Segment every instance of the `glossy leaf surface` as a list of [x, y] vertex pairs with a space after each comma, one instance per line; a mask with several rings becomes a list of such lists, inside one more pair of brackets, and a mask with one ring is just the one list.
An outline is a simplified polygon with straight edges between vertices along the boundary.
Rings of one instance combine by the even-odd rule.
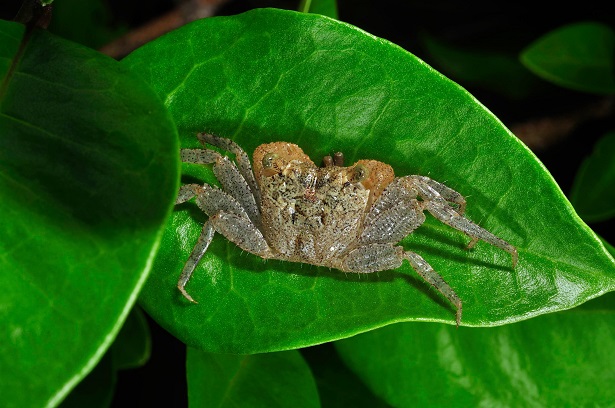
[[91, 50], [41, 31], [35, 31], [24, 39], [24, 26], [0, 20], [0, 212], [2, 219], [0, 238], [0, 324], [3, 334], [0, 343], [0, 392], [3, 407], [20, 407], [55, 405], [92, 369], [110, 345], [129, 311], [151, 267], [160, 236], [177, 188], [178, 162], [176, 131], [165, 109], [147, 85], [118, 63]]
[[320, 407], [316, 385], [308, 366], [297, 350], [244, 356], [214, 354], [208, 353], [189, 347], [187, 354], [187, 374], [189, 407], [236, 407], [240, 406], [253, 407]]
[[591, 156], [585, 159], [577, 173], [571, 193], [570, 200], [581, 217], [588, 222], [601, 221], [615, 216], [615, 132], [611, 132], [598, 141]]
[[455, 328], [451, 326], [431, 323], [411, 323], [397, 324], [334, 343], [344, 359], [374, 392], [395, 407], [433, 406], [473, 407], [478, 406], [506, 407], [565, 406], [610, 406], [615, 399], [615, 390], [611, 385], [615, 380], [615, 295], [609, 294], [572, 310], [548, 315], [506, 326], [491, 328]]
[[[614, 262], [595, 235], [579, 218], [543, 166], [500, 122], [468, 93], [401, 48], [349, 25], [316, 15], [265, 9], [230, 17], [201, 20], [166, 35], [134, 52], [123, 62], [144, 77], [159, 94], [171, 112], [179, 129], [182, 147], [197, 147], [196, 132], [207, 131], [233, 139], [249, 153], [264, 142], [285, 141], [297, 143], [317, 162], [330, 152], [343, 151], [348, 164], [365, 157], [391, 163], [397, 175], [422, 174], [444, 182], [468, 197], [467, 216], [518, 247], [521, 261], [513, 271], [509, 254], [482, 242], [467, 252], [467, 237], [429, 217], [424, 225], [400, 243], [422, 255], [456, 291], [464, 303], [463, 325], [486, 326], [508, 323], [552, 311], [569, 308], [615, 288]], [[302, 347], [345, 337], [397, 321], [414, 320], [454, 322], [454, 309], [406, 264], [396, 270], [366, 275], [353, 275], [314, 266], [261, 259], [239, 249], [217, 234], [186, 288], [199, 303], [191, 305], [175, 288], [181, 271], [197, 239], [206, 216], [191, 202], [177, 207], [163, 237], [163, 243], [152, 274], [139, 298], [148, 313], [179, 339], [203, 350], [243, 354]], [[184, 182], [215, 180], [207, 166], [184, 164]]]
[[600, 94], [610, 94], [615, 92], [615, 31], [608, 26], [599, 23], [585, 22], [565, 26], [548, 33], [531, 44], [521, 53], [521, 62], [536, 74], [543, 78], [561, 86], [582, 91]]

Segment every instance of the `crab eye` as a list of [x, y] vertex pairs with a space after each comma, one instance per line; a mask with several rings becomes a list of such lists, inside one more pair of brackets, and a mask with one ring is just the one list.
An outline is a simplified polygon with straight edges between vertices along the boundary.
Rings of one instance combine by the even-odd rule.
[[263, 168], [268, 169], [272, 169], [274, 164], [274, 159], [278, 158], [278, 154], [272, 153], [268, 153], [263, 157], [262, 162]]
[[369, 175], [369, 169], [365, 166], [361, 164], [359, 164], [355, 166], [353, 170], [352, 181], [356, 182], [360, 182], [366, 179]]

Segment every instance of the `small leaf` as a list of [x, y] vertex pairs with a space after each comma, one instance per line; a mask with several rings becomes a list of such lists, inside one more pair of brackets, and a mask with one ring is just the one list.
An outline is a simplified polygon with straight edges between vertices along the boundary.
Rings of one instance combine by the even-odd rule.
[[610, 94], [615, 92], [615, 32], [609, 27], [600, 23], [590, 22], [584, 22], [565, 26], [548, 33], [528, 46], [520, 55], [522, 63], [535, 74], [558, 85], [576, 90], [600, 94]]
[[151, 352], [151, 339], [149, 327], [147, 321], [140, 308], [134, 307], [128, 316], [110, 349], [113, 357], [114, 368], [122, 370], [135, 368], [143, 366], [149, 359]]
[[615, 132], [610, 132], [598, 141], [591, 156], [585, 159], [576, 175], [570, 196], [570, 200], [581, 218], [588, 222], [602, 221], [615, 216]]
[[320, 407], [316, 386], [308, 366], [298, 352], [294, 350], [274, 353], [240, 356], [211, 354], [189, 347], [187, 354], [187, 374], [189, 406], [194, 407], [235, 407], [239, 406], [260, 407]]
[[0, 216], [3, 222], [0, 234], [0, 324], [6, 334], [0, 342], [0, 392], [3, 407], [54, 406], [98, 363], [117, 334], [150, 270], [164, 224], [177, 191], [178, 173], [178, 148], [175, 128], [166, 111], [149, 87], [117, 62], [89, 49], [38, 30], [24, 35], [24, 26], [0, 20]]
[[610, 406], [615, 399], [615, 388], [611, 386], [615, 381], [615, 295], [609, 294], [570, 311], [552, 314], [506, 326], [491, 328], [458, 328], [434, 323], [407, 323], [394, 325], [334, 343], [343, 359], [368, 385], [375, 393], [395, 407], [436, 406], [514, 406], [518, 407], [551, 406]]
[[323, 15], [334, 19], [338, 19], [337, 2], [336, 0], [301, 0], [299, 11], [303, 12]]
[[[398, 175], [423, 174], [445, 183], [468, 198], [467, 216], [519, 248], [520, 262], [513, 271], [509, 254], [482, 242], [467, 252], [467, 237], [429, 217], [426, 223], [400, 243], [406, 249], [418, 252], [453, 287], [464, 303], [463, 325], [488, 326], [509, 323], [552, 311], [570, 308], [615, 288], [615, 264], [593, 232], [580, 220], [541, 162], [486, 109], [463, 89], [399, 47], [349, 25], [317, 15], [262, 8], [237, 16], [198, 20], [140, 48], [123, 61], [150, 83], [167, 105], [179, 129], [182, 147], [197, 147], [196, 132], [208, 131], [234, 140], [250, 154], [261, 143], [277, 141], [296, 142], [318, 163], [324, 155], [342, 150], [348, 163], [361, 159], [374, 159], [390, 163]], [[186, 288], [199, 304], [190, 304], [175, 287], [183, 267], [207, 218], [192, 202], [178, 206], [167, 226], [152, 275], [142, 291], [140, 302], [150, 316], [185, 343], [209, 351], [245, 354], [302, 347], [345, 337], [401, 320], [424, 320], [454, 323], [454, 308], [424, 282], [406, 262], [398, 270], [367, 274], [345, 274], [328, 268], [271, 260], [266, 261], [245, 252], [217, 234]], [[185, 164], [183, 182], [213, 181], [209, 167]]]

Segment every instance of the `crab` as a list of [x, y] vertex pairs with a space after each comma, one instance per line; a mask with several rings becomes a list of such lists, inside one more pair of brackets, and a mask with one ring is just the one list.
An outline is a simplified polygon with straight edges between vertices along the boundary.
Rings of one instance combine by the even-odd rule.
[[[180, 187], [176, 205], [195, 198], [197, 206], [208, 215], [196, 244], [185, 264], [178, 282], [178, 288], [185, 298], [196, 303], [184, 288], [217, 231], [244, 250], [262, 258], [304, 263], [332, 268], [345, 272], [368, 273], [399, 268], [405, 259], [421, 277], [436, 288], [456, 309], [456, 325], [460, 324], [462, 313], [462, 301], [449, 284], [418, 254], [395, 245], [425, 222], [425, 210], [438, 220], [468, 235], [471, 239], [468, 248], [482, 240], [511, 254], [513, 269], [519, 257], [515, 247], [463, 216], [467, 202], [460, 193], [428, 177], [417, 175], [395, 177], [391, 166], [375, 160], [361, 160], [345, 168], [342, 153], [324, 157], [322, 167], [317, 167], [296, 143], [277, 142], [260, 145], [254, 152], [252, 168], [247, 154], [232, 140], [201, 132], [197, 137], [205, 149], [181, 149], [182, 162], [213, 165], [213, 172], [223, 188], [208, 185], [187, 184]], [[234, 161], [217, 151], [207, 147], [208, 144], [235, 155]]]

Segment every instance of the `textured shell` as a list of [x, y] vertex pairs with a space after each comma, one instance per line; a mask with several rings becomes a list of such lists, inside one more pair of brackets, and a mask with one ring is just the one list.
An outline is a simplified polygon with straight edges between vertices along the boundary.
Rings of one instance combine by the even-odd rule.
[[[371, 160], [362, 160], [349, 167], [317, 167], [309, 157], [296, 145], [283, 142], [260, 145], [254, 152], [254, 173], [261, 192], [261, 215], [262, 231], [269, 245], [280, 254], [281, 259], [340, 268], [339, 261], [340, 255], [355, 244], [363, 229], [363, 220], [371, 205], [394, 178], [393, 170], [389, 165]], [[360, 165], [367, 169], [367, 177], [359, 181], [355, 178], [355, 168]], [[265, 157], [274, 157], [266, 169], [262, 163]]]

